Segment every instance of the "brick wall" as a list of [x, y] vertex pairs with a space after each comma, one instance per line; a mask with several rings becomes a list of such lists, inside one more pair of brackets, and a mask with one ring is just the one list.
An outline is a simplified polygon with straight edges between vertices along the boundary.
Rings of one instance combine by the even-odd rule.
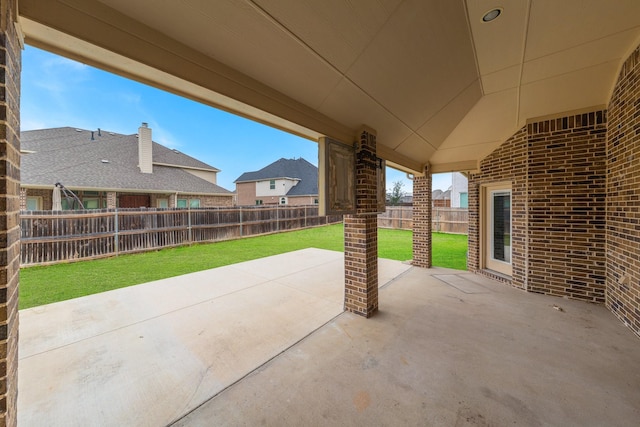
[[20, 145], [19, 141], [20, 127], [19, 112], [20, 90], [21, 54], [18, 38], [13, 24], [17, 16], [16, 0], [0, 0], [0, 165], [2, 169], [0, 180], [3, 190], [0, 195], [0, 205], [4, 207], [0, 213], [0, 305], [0, 425], [15, 426], [17, 422], [17, 380], [18, 358], [18, 290], [20, 259], [20, 235], [19, 220], [20, 198]]
[[432, 205], [431, 201], [432, 195], [432, 176], [427, 168], [424, 176], [415, 176], [413, 182], [413, 259], [412, 264], [418, 267], [426, 268], [430, 268], [432, 264], [432, 240], [431, 236], [432, 228]]
[[26, 200], [27, 196], [32, 197], [32, 196], [37, 197], [42, 197], [42, 210], [52, 210], [52, 202], [53, 184], [51, 190], [41, 189], [35, 189], [31, 188], [27, 189], [21, 189], [21, 193], [24, 192], [24, 206], [23, 208], [21, 199], [21, 210], [26, 209]]
[[249, 182], [247, 183], [236, 183], [237, 200], [237, 204], [240, 206], [256, 205], [256, 182]]
[[528, 125], [529, 160], [528, 165], [529, 270], [528, 283], [530, 291], [574, 298], [594, 302], [604, 302], [605, 286], [605, 238], [606, 160], [606, 111], [597, 111]]
[[312, 205], [316, 204], [317, 205], [316, 201], [318, 201], [318, 196], [316, 195], [314, 196], [301, 196], [287, 197], [287, 204], [293, 206]]
[[376, 135], [364, 129], [359, 135], [360, 147], [357, 153], [356, 170], [356, 215], [344, 215], [345, 277], [345, 309], [368, 318], [378, 310], [378, 265], [377, 258], [378, 254], [377, 237], [377, 182]]
[[[527, 225], [526, 221], [527, 157], [527, 129], [523, 128], [515, 134], [481, 162], [480, 167], [480, 172], [469, 176], [468, 194], [469, 210], [469, 221], [468, 270], [476, 272], [481, 272], [495, 279], [509, 283], [514, 286], [526, 290], [526, 246]], [[512, 189], [511, 207], [512, 211], [512, 279], [508, 280], [481, 269], [480, 226], [480, 185], [500, 182], [510, 181]]]
[[111, 191], [106, 193], [107, 208], [110, 209], [115, 209], [117, 206], [117, 193], [113, 191]]
[[607, 140], [607, 166], [608, 170], [607, 191], [607, 220], [606, 305], [616, 316], [640, 336], [640, 155], [640, 46], [627, 60], [622, 68], [609, 105], [608, 116], [609, 128]]
[[228, 207], [233, 206], [233, 195], [229, 194], [229, 196], [215, 196], [193, 195], [180, 195], [179, 198], [196, 199], [200, 199], [200, 207]]
[[26, 210], [27, 204], [27, 191], [26, 189], [22, 189], [20, 190], [19, 201], [20, 209], [21, 211]]
[[482, 272], [480, 234], [481, 185], [508, 180], [512, 186], [512, 285], [530, 291], [603, 303], [605, 290], [605, 223], [606, 171], [605, 166], [606, 114], [603, 110], [529, 124], [481, 162], [480, 172], [470, 176], [469, 197], [469, 270]]

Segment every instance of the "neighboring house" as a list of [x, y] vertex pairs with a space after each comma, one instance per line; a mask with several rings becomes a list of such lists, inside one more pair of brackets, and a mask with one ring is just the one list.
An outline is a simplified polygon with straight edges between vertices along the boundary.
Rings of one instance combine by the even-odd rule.
[[[154, 208], [232, 206], [234, 194], [216, 184], [218, 169], [185, 154], [152, 141], [151, 129], [143, 122], [138, 134], [124, 135], [102, 130], [91, 131], [68, 127], [27, 131], [21, 132], [21, 183], [20, 204], [21, 210], [51, 210], [53, 186], [59, 182], [78, 196], [86, 209], [154, 207]], [[71, 201], [62, 197], [62, 209], [78, 208]]]
[[452, 173], [451, 200], [451, 207], [460, 208], [468, 208], [468, 181], [467, 177], [463, 174], [459, 172]]
[[432, 207], [451, 207], [451, 188], [443, 192], [439, 189], [432, 191]]
[[238, 205], [271, 205], [275, 204], [292, 205], [306, 205], [318, 203], [318, 168], [302, 158], [294, 159], [282, 158], [257, 171], [245, 173], [235, 180]]

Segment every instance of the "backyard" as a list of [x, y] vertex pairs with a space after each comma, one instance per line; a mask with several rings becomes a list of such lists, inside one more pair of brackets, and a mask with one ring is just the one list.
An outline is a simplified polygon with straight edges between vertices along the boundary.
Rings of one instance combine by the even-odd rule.
[[[144, 253], [87, 261], [21, 269], [20, 277], [20, 309], [46, 304], [184, 274], [311, 247], [343, 252], [343, 224], [336, 224], [328, 226], [213, 243], [192, 245]], [[462, 270], [466, 269], [467, 236], [434, 232], [432, 237], [433, 253], [433, 265]], [[412, 255], [412, 232], [407, 230], [379, 229], [378, 238], [379, 257], [401, 261], [411, 260]]]

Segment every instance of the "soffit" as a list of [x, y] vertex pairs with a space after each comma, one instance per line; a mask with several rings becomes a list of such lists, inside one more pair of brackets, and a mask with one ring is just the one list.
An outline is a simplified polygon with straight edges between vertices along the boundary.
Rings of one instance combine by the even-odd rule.
[[640, 40], [640, 2], [636, 0], [605, 2], [598, 0], [526, 0], [504, 3], [502, 15], [494, 22], [482, 23], [481, 16], [498, 5], [492, 0], [441, 1], [429, 0], [252, 0], [224, 1], [90, 0], [21, 0], [21, 12], [28, 42], [202, 101], [311, 138], [322, 133], [345, 141], [351, 139], [361, 124], [377, 129], [380, 151], [392, 164], [418, 170], [428, 161], [442, 169], [479, 160], [532, 118], [607, 104], [621, 61]]

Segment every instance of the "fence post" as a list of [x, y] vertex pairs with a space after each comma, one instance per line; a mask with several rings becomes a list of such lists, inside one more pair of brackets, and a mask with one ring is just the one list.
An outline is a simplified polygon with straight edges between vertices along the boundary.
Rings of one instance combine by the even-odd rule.
[[240, 237], [244, 236], [243, 235], [243, 221], [242, 208], [240, 205], [239, 210], [239, 219], [240, 233]]
[[192, 233], [191, 214], [191, 208], [189, 203], [188, 208], [188, 241], [189, 243], [193, 243], [192, 240]]
[[280, 204], [276, 205], [276, 231], [279, 231], [279, 208]]
[[114, 237], [115, 255], [118, 256], [119, 254], [119, 222], [118, 211], [117, 207], [114, 211]]

